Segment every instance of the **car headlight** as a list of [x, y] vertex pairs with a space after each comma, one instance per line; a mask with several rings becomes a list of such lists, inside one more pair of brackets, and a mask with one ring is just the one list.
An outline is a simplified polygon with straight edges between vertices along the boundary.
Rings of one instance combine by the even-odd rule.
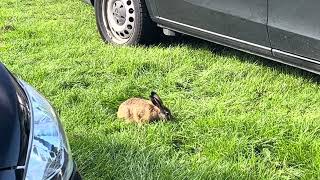
[[20, 83], [24, 88], [29, 99], [31, 106], [32, 124], [31, 133], [32, 137], [31, 150], [29, 153], [29, 159], [26, 165], [26, 180], [43, 179], [69, 179], [72, 174], [73, 170], [73, 160], [72, 160], [70, 148], [63, 129], [59, 120], [54, 110], [48, 101], [27, 83], [20, 81]]

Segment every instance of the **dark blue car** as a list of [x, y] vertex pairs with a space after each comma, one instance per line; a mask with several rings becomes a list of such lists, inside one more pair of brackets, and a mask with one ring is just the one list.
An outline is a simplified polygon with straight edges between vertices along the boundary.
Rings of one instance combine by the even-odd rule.
[[48, 101], [32, 87], [24, 81], [16, 78], [0, 63], [0, 153], [0, 180], [13, 180], [20, 179], [34, 180], [42, 179], [40, 180], [59, 179], [65, 180], [74, 179], [81, 179], [78, 172], [75, 164], [72, 158], [70, 148], [64, 131], [57, 115]]

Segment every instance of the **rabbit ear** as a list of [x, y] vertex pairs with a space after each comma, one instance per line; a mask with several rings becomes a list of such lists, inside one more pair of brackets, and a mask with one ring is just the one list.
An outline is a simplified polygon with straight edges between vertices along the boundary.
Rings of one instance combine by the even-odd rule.
[[151, 102], [160, 109], [163, 109], [163, 105], [162, 101], [158, 95], [153, 91], [152, 90], [150, 97]]

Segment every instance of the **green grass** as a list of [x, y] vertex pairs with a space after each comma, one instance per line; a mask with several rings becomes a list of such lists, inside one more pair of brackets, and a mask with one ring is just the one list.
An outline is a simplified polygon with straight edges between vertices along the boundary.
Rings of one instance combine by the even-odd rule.
[[[166, 40], [159, 44], [148, 47], [120, 47], [102, 43], [96, 29], [93, 9], [79, 0], [0, 0], [0, 59], [11, 71], [37, 88], [54, 104], [66, 129], [74, 156], [81, 173], [85, 179], [313, 179], [320, 179], [320, 78], [316, 75], [227, 48], [222, 49], [213, 44], [191, 38]], [[117, 106], [129, 97], [147, 97], [151, 90], [156, 90], [170, 108], [177, 120], [173, 122], [160, 122], [142, 126], [128, 125], [116, 118]]]

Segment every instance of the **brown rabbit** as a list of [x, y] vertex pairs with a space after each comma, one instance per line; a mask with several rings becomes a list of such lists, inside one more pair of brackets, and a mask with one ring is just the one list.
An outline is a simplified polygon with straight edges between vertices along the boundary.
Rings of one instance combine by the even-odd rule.
[[171, 119], [171, 113], [169, 109], [163, 105], [162, 101], [158, 95], [154, 92], [151, 92], [150, 99], [150, 101], [148, 100], [137, 98], [132, 98], [127, 100], [120, 105], [117, 114], [118, 118], [127, 120], [125, 121], [127, 122], [142, 123], [147, 123], [158, 120], [162, 119], [163, 120], [167, 120]]

